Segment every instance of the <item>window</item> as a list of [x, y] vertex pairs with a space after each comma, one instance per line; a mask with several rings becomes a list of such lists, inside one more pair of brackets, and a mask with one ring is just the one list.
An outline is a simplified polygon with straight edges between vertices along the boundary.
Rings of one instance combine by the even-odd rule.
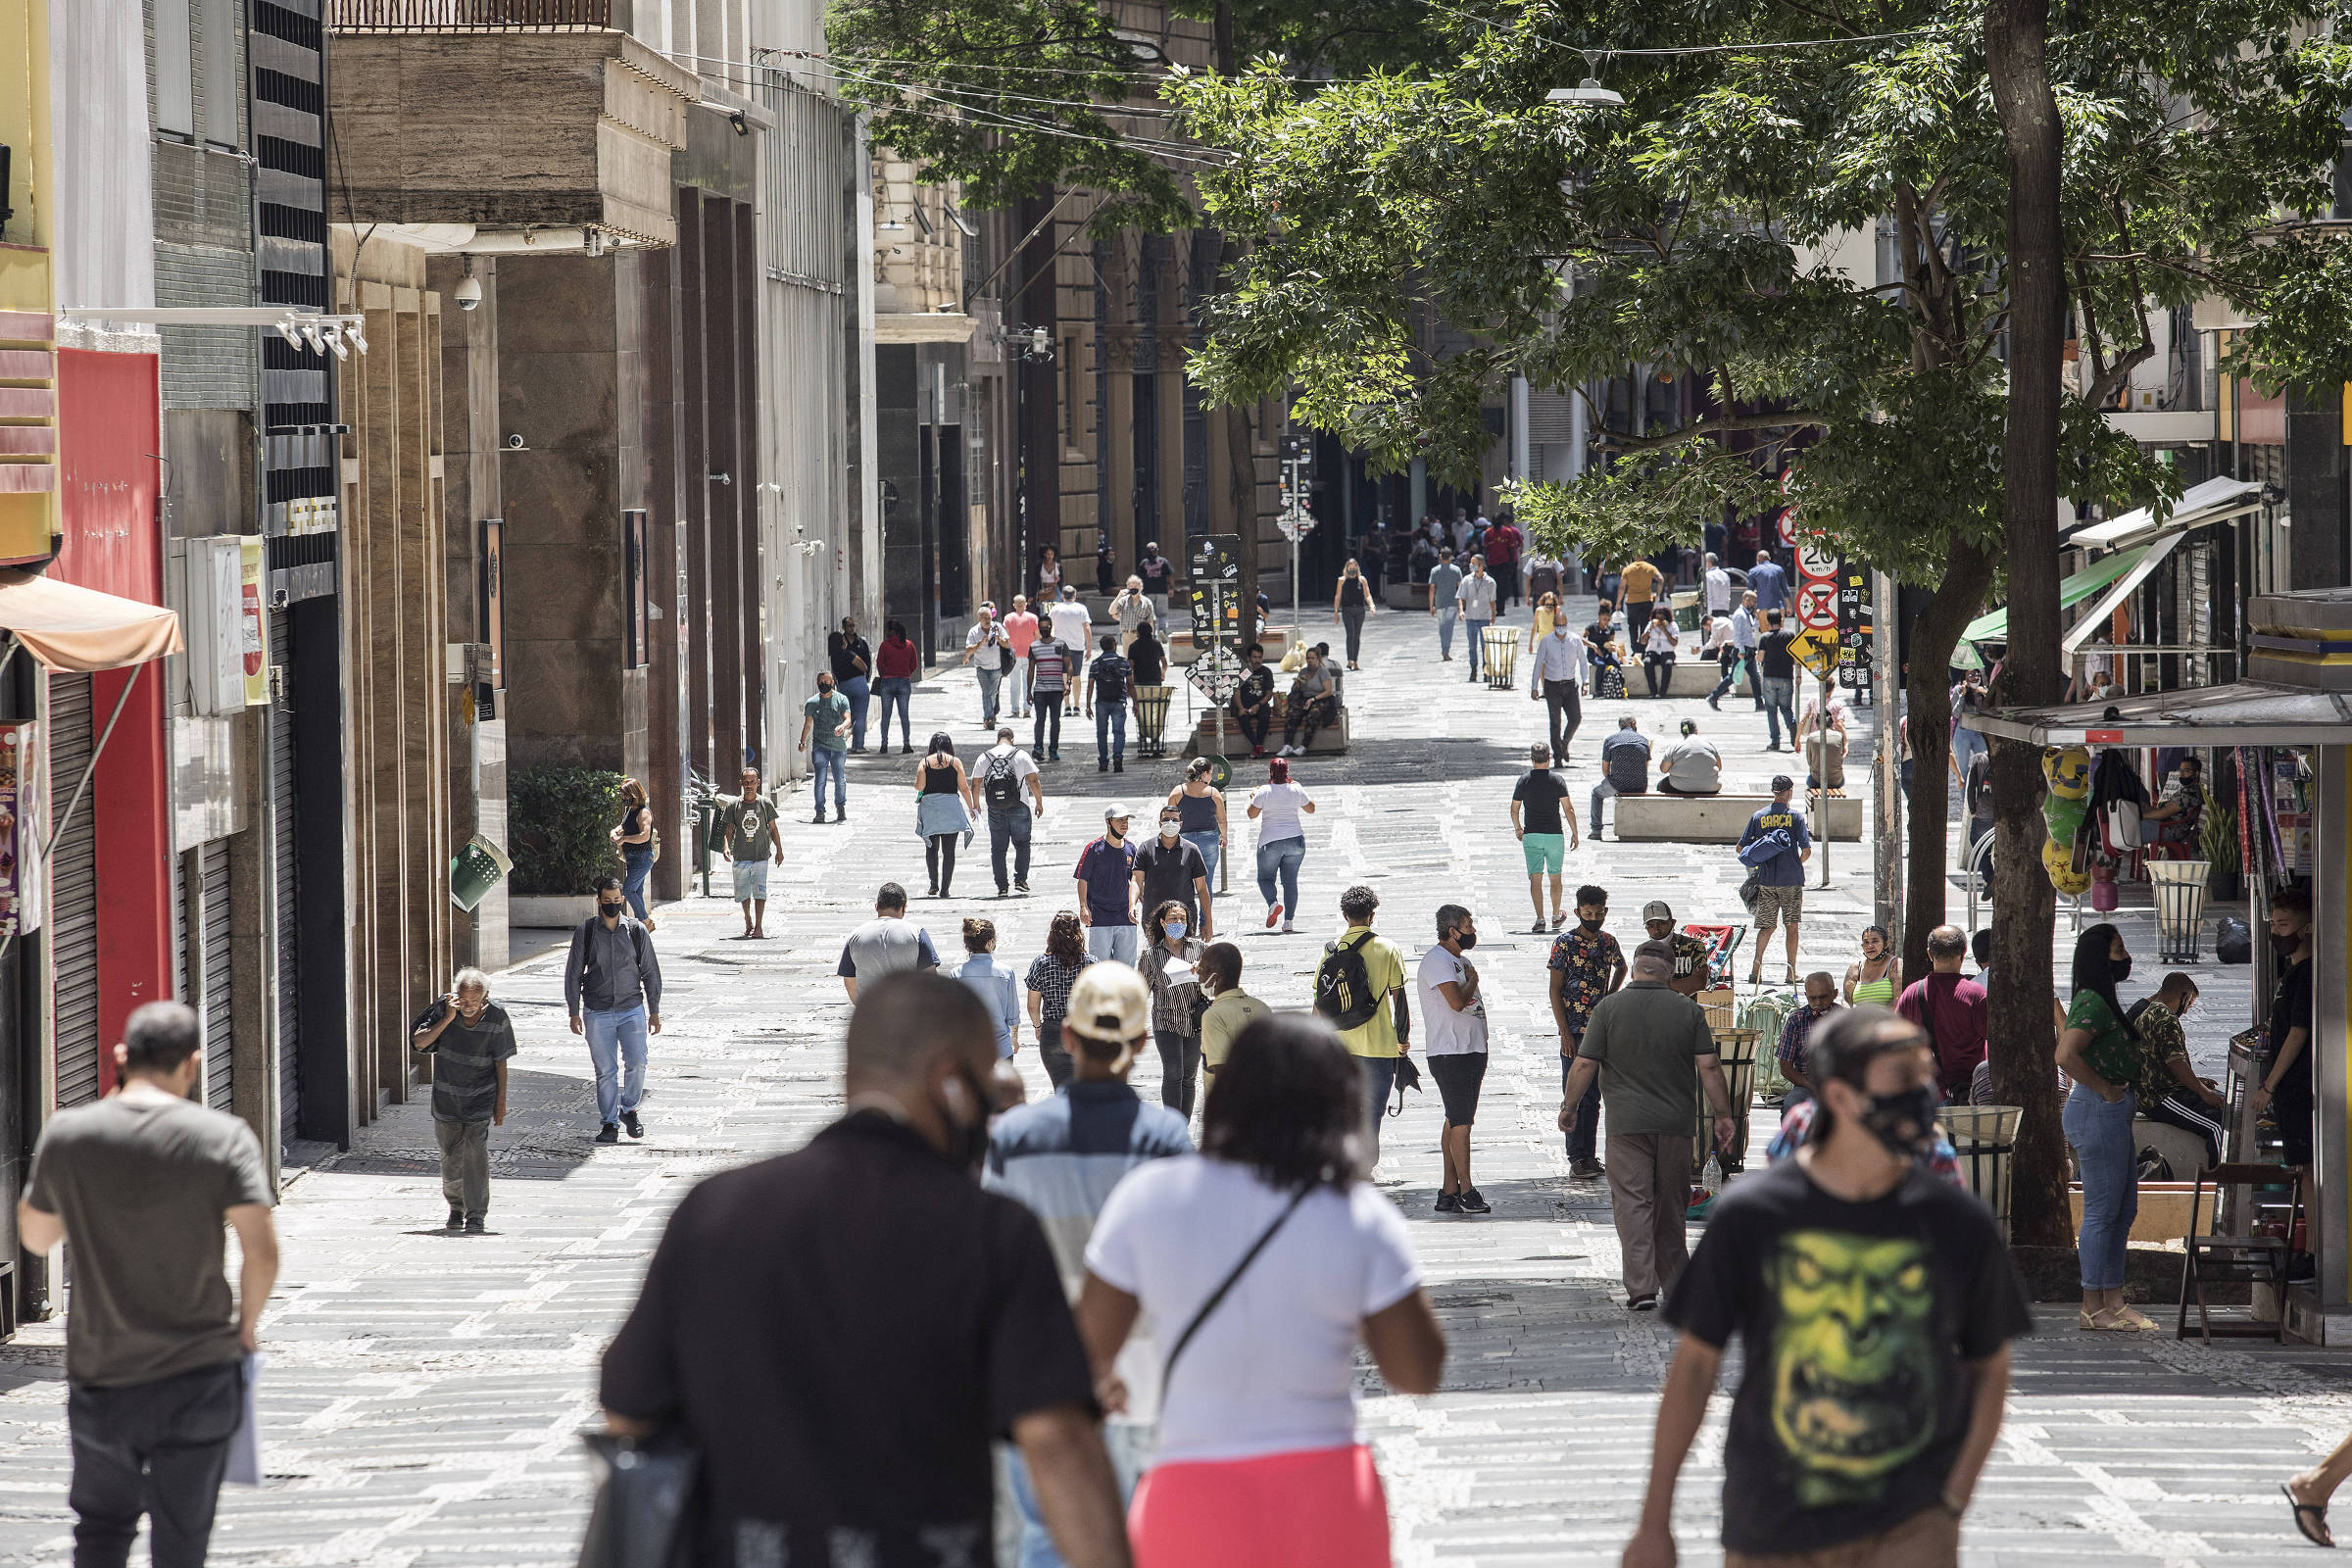
[[[204, 135], [208, 142], [232, 148], [239, 145], [239, 105], [243, 91], [238, 43], [238, 0], [200, 0]], [[176, 0], [184, 13], [187, 0]]]
[[154, 48], [153, 71], [156, 129], [167, 134], [193, 138], [194, 125], [190, 0], [154, 0]]

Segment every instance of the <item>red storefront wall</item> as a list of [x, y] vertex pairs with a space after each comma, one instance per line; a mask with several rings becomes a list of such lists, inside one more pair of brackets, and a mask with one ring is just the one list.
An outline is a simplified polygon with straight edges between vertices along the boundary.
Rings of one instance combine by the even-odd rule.
[[[130, 692], [101, 755], [82, 809], [94, 811], [98, 921], [99, 1032], [102, 1090], [111, 1091], [117, 1074], [113, 1054], [129, 1013], [141, 1004], [172, 996], [168, 772], [163, 663], [154, 662], [92, 675], [92, 738], [103, 731], [127, 684]], [[160, 403], [158, 356], [61, 350], [58, 354], [62, 543], [49, 576], [150, 604], [163, 604], [163, 556], [159, 503]]]

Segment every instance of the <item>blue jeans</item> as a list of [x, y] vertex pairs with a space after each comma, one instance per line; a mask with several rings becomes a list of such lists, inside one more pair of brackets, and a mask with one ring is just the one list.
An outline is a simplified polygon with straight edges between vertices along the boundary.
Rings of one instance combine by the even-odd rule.
[[1793, 710], [1794, 681], [1792, 677], [1764, 677], [1763, 684], [1765, 710], [1767, 713], [1771, 744], [1777, 747], [1780, 741], [1782, 717], [1786, 715], [1791, 747], [1795, 744], [1796, 719]]
[[633, 913], [641, 922], [649, 916], [645, 894], [646, 885], [655, 859], [650, 846], [624, 846], [624, 896]]
[[1759, 710], [1763, 709], [1765, 701], [1757, 651], [1753, 647], [1740, 651], [1739, 659], [1745, 670], [1753, 706]]
[[1483, 671], [1483, 635], [1492, 620], [1464, 617], [1463, 623], [1468, 637], [1468, 654], [1470, 669], [1469, 679], [1475, 681], [1481, 678]]
[[[1030, 1475], [1017, 1446], [1008, 1446], [1006, 1452], [1008, 1478], [1022, 1527], [1018, 1555], [1012, 1568], [1065, 1568], [1065, 1564], [1049, 1534]], [[1123, 1507], [1130, 1499], [1149, 1459], [1157, 1428], [1127, 1420], [1113, 1420], [1102, 1423], [1102, 1434], [1112, 1464]]]
[[1025, 887], [1029, 875], [1032, 815], [1031, 808], [1024, 803], [1007, 811], [992, 808], [988, 811], [994, 877], [1000, 894], [1008, 891], [1006, 860], [1008, 847], [1015, 850], [1012, 881]]
[[1022, 716], [1028, 710], [1030, 672], [1027, 660], [1016, 657], [1012, 669], [1003, 676], [1002, 690], [1012, 716]]
[[865, 747], [871, 686], [867, 677], [859, 677], [838, 682], [840, 689], [851, 705], [853, 729], [851, 739], [851, 750], [863, 751]]
[[822, 814], [824, 784], [829, 773], [833, 783], [836, 813], [846, 813], [846, 752], [838, 748], [813, 747], [810, 753], [813, 781], [813, 798], [817, 813]]
[[2128, 1237], [2136, 1212], [2137, 1165], [2133, 1122], [2137, 1097], [2128, 1090], [2119, 1101], [2110, 1103], [2080, 1084], [2072, 1089], [2061, 1115], [2064, 1135], [2077, 1153], [2083, 1195], [2083, 1215], [2078, 1248], [2082, 1282], [2084, 1291], [2121, 1289], [2124, 1284]]
[[[1576, 1127], [1565, 1135], [1566, 1152], [1572, 1162], [1596, 1160], [1598, 1128], [1601, 1106], [1599, 1075], [1595, 1073], [1579, 1104]], [[1574, 1055], [1563, 1055], [1561, 1059], [1561, 1075], [1564, 1092], [1575, 1060]], [[1581, 1029], [1574, 1038], [1581, 1041]]]
[[1458, 607], [1448, 606], [1437, 609], [1438, 628], [1442, 657], [1450, 659], [1456, 625], [1459, 619]]
[[976, 667], [975, 671], [982, 704], [982, 724], [993, 725], [997, 722], [1000, 685], [1004, 678], [1001, 668]]
[[1139, 927], [1132, 923], [1110, 925], [1098, 920], [1088, 927], [1088, 944], [1090, 956], [1099, 960], [1115, 960], [1132, 966], [1139, 956]]
[[1181, 838], [1200, 852], [1205, 867], [1205, 877], [1213, 896], [1221, 851], [1220, 835], [1214, 829], [1182, 833]]
[[595, 1069], [595, 1085], [601, 1122], [611, 1124], [636, 1109], [642, 1098], [648, 1050], [647, 1008], [642, 1002], [627, 1008], [608, 1011], [584, 1010], [584, 1032]]
[[1095, 712], [1099, 762], [1123, 761], [1127, 711], [1123, 701], [1098, 702]]
[[1263, 898], [1270, 906], [1276, 903], [1277, 879], [1279, 875], [1282, 907], [1295, 917], [1298, 909], [1298, 878], [1306, 849], [1304, 837], [1293, 837], [1259, 845], [1257, 851], [1257, 881]]
[[912, 682], [911, 677], [880, 677], [873, 685], [882, 703], [877, 742], [880, 749], [887, 750], [889, 725], [895, 708], [901, 725], [903, 744], [911, 749], [909, 705]]
[[1379, 1162], [1381, 1130], [1395, 1084], [1396, 1057], [1356, 1056], [1356, 1060], [1362, 1070], [1367, 1094], [1369, 1163]]

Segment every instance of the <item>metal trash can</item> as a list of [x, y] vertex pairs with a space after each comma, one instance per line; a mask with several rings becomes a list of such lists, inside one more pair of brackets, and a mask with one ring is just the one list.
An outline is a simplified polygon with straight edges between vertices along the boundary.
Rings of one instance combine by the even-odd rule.
[[[1749, 1111], [1757, 1063], [1758, 1032], [1748, 1028], [1717, 1028], [1712, 1031], [1727, 1082], [1733, 1117], [1740, 1128], [1741, 1144], [1732, 1152], [1721, 1155], [1721, 1168], [1729, 1175], [1743, 1170]], [[1698, 1095], [1697, 1115], [1699, 1159], [1702, 1166], [1706, 1150], [1713, 1149], [1712, 1114], [1702, 1079]]]
[[2017, 1131], [2022, 1118], [2022, 1107], [2005, 1105], [1946, 1105], [1939, 1114], [1954, 1147], [1964, 1184], [1992, 1209], [2005, 1239], [2010, 1234], [2012, 1171]]
[[2208, 859], [2149, 860], [2144, 864], [2153, 889], [2159, 940], [2158, 962], [2195, 962], [2198, 956], [2199, 934], [2211, 866]]
[[1492, 689], [1508, 691], [1514, 689], [1514, 670], [1519, 637], [1518, 628], [1491, 625], [1483, 630], [1482, 661], [1486, 684]]
[[1172, 686], [1138, 686], [1134, 695], [1139, 730], [1137, 752], [1140, 757], [1160, 758], [1166, 755], [1164, 730], [1173, 693]]

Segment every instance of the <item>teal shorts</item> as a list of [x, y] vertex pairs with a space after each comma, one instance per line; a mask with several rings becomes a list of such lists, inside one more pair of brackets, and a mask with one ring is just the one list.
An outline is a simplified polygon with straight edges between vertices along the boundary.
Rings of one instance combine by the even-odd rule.
[[1559, 875], [1563, 870], [1565, 852], [1565, 839], [1561, 833], [1530, 833], [1523, 835], [1522, 846], [1527, 874], [1533, 876], [1544, 874]]

